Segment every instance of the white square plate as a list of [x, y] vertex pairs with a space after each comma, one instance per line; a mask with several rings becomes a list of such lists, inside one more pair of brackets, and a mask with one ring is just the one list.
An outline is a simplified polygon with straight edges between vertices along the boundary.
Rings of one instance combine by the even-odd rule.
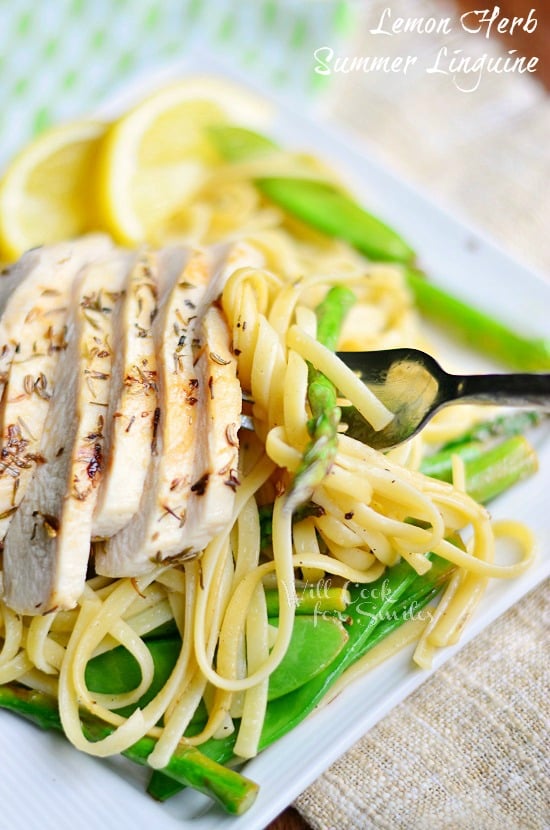
[[[57, 734], [44, 733], [6, 712], [0, 712], [0, 825], [15, 830], [27, 830], [40, 824], [42, 830], [70, 830], [74, 828], [132, 830], [149, 826], [158, 830], [261, 830], [342, 753], [432, 673], [412, 667], [409, 649], [375, 670], [246, 766], [246, 774], [260, 784], [260, 796], [248, 813], [238, 819], [225, 816], [197, 793], [185, 792], [160, 806], [144, 794], [147, 772], [119, 758], [100, 761], [77, 752]], [[550, 285], [512, 260], [476, 231], [455, 220], [374, 160], [366, 148], [267, 95], [273, 109], [273, 123], [269, 131], [286, 145], [305, 148], [329, 160], [352, 186], [363, 204], [395, 226], [416, 247], [421, 264], [435, 281], [529, 334], [549, 335]], [[541, 473], [497, 500], [490, 509], [495, 516], [512, 516], [528, 523], [539, 538], [539, 557], [534, 567], [517, 580], [492, 583], [480, 609], [457, 648], [461, 647], [550, 573], [550, 512], [547, 504], [550, 487], [550, 441], [540, 442]], [[113, 114], [122, 106], [167, 79], [190, 74], [218, 74], [242, 82], [241, 77], [209, 56], [192, 54], [184, 64], [171, 67], [120, 91], [105, 107], [103, 114]], [[451, 648], [439, 657], [435, 669], [459, 649]], [[473, 357], [464, 353], [465, 369]]]

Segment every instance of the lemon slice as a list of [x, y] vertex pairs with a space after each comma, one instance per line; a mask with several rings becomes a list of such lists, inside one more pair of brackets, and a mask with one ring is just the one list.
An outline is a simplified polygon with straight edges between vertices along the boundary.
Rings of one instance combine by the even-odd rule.
[[188, 204], [207, 177], [217, 159], [214, 149], [206, 138], [205, 127], [228, 122], [258, 125], [269, 118], [269, 107], [262, 100], [232, 84], [218, 79], [194, 77], [171, 84], [147, 98], [113, 123], [103, 140], [98, 163], [98, 204], [103, 226], [120, 242], [133, 245], [144, 241], [157, 243], [162, 241], [162, 229], [168, 225], [170, 218]]
[[15, 259], [30, 247], [74, 237], [89, 229], [92, 224], [92, 179], [97, 149], [105, 128], [101, 123], [87, 121], [71, 123], [45, 131], [12, 160], [0, 183], [0, 251], [5, 260]]

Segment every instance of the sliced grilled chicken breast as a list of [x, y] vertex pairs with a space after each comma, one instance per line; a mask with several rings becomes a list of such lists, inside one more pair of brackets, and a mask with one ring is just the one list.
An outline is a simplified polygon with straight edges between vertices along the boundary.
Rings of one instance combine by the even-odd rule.
[[112, 576], [136, 575], [150, 570], [154, 562], [180, 552], [181, 529], [191, 480], [196, 431], [197, 380], [193, 364], [194, 357], [193, 346], [198, 317], [211, 279], [211, 264], [207, 253], [198, 251], [191, 255], [181, 274], [166, 289], [153, 324], [153, 333], [157, 357], [158, 402], [156, 408], [150, 460], [139, 510], [126, 527], [106, 541], [102, 549], [96, 551], [95, 565], [97, 573]]
[[37, 467], [23, 499], [10, 524], [4, 546], [4, 590], [6, 603], [19, 613], [34, 614], [74, 607], [83, 589], [90, 551], [91, 525], [102, 468], [105, 414], [109, 397], [109, 382], [112, 363], [112, 319], [123, 290], [130, 264], [129, 254], [113, 252], [83, 269], [75, 285], [67, 324], [67, 348], [57, 366], [54, 391], [47, 415], [40, 447], [43, 462]]
[[[229, 275], [238, 267], [263, 261], [260, 254], [244, 243], [216, 247], [209, 251], [195, 251], [180, 276], [167, 285], [153, 327], [157, 359], [158, 402], [151, 458], [138, 511], [127, 525], [96, 551], [95, 566], [99, 574], [114, 576], [136, 575], [149, 571], [153, 565], [171, 557], [185, 557], [198, 549], [186, 550], [186, 521], [188, 500], [202, 487], [201, 483], [193, 490], [207, 461], [201, 463], [201, 472], [197, 475], [195, 459], [200, 443], [209, 440], [203, 431], [210, 416], [203, 413], [201, 398], [209, 395], [208, 378], [217, 375], [210, 363], [197, 368], [205, 335], [203, 320], [212, 303], [219, 295]], [[211, 539], [228, 511], [226, 497], [220, 506], [219, 515], [211, 526], [205, 527], [200, 539]], [[221, 430], [225, 435], [229, 423], [235, 423], [235, 401], [232, 397]], [[224, 461], [212, 469], [216, 473], [227, 465], [230, 455], [232, 465], [234, 453], [228, 453], [224, 442]], [[231, 358], [225, 369], [225, 375], [234, 374], [234, 362]], [[227, 346], [219, 345], [223, 355], [227, 355]], [[238, 412], [240, 412], [240, 386], [238, 392]], [[208, 448], [204, 457], [211, 460]], [[209, 329], [220, 330], [212, 323]]]
[[92, 524], [92, 537], [105, 538], [113, 535], [124, 527], [138, 509], [151, 456], [151, 448], [154, 432], [158, 425], [157, 360], [153, 335], [153, 323], [158, 311], [159, 295], [180, 275], [190, 253], [184, 248], [173, 248], [157, 252], [144, 252], [137, 260], [130, 274], [120, 312], [115, 322], [113, 337], [114, 359], [111, 378], [109, 408], [106, 415], [104, 456], [105, 462]]
[[[46, 300], [52, 290], [64, 291], [72, 282], [75, 276], [83, 265], [106, 252], [113, 245], [108, 236], [98, 234], [84, 237], [74, 241], [33, 249], [27, 252], [2, 275], [0, 283], [0, 397], [8, 379], [9, 371], [16, 351], [22, 340], [22, 330], [29, 315], [36, 315]], [[53, 298], [54, 308], [62, 305], [63, 300], [61, 295]]]
[[112, 345], [114, 356], [110, 389], [109, 409], [106, 413], [104, 457], [105, 461], [92, 523], [92, 536], [96, 538], [111, 536], [125, 525], [138, 508], [149, 459], [155, 412], [157, 405], [157, 382], [156, 359], [152, 330], [152, 324], [157, 311], [158, 286], [157, 261], [155, 254], [147, 253], [139, 257], [130, 274], [120, 312], [115, 321]]
[[0, 540], [4, 537], [12, 515], [21, 501], [37, 463], [41, 462], [39, 447], [44, 423], [53, 389], [54, 371], [60, 355], [66, 347], [65, 336], [67, 314], [73, 283], [77, 273], [86, 261], [104, 253], [110, 245], [106, 237], [90, 237], [81, 242], [35, 250], [26, 254], [8, 279], [13, 283], [0, 324], [1, 336], [5, 336], [3, 356], [5, 374], [4, 393], [0, 416], [1, 449], [0, 454]]
[[238, 482], [238, 437], [242, 399], [241, 387], [237, 377], [237, 363], [230, 349], [230, 335], [225, 319], [218, 308], [213, 306], [206, 313], [202, 324], [200, 356], [196, 364], [198, 387], [203, 392], [199, 395], [197, 418], [198, 433], [193, 468], [193, 477], [186, 512], [181, 543], [183, 550], [189, 553], [201, 551], [215, 535], [223, 530], [231, 519]]

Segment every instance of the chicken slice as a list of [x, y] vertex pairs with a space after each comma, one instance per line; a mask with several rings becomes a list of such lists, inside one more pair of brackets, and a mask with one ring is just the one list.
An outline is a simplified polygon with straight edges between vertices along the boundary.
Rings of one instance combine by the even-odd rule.
[[[51, 307], [61, 307], [67, 300], [67, 292], [80, 268], [86, 263], [103, 254], [111, 247], [112, 243], [107, 236], [98, 234], [86, 236], [74, 241], [29, 250], [17, 262], [10, 266], [0, 279], [0, 397], [8, 378], [11, 364], [17, 349], [22, 340], [21, 333], [26, 321], [36, 315], [43, 303], [49, 302]], [[61, 293], [57, 296], [49, 292], [56, 290]]]
[[152, 326], [157, 358], [158, 401], [154, 416], [154, 427], [149, 464], [139, 509], [131, 521], [119, 532], [110, 538], [96, 551], [95, 564], [97, 573], [112, 576], [137, 575], [150, 570], [154, 561], [179, 552], [179, 541], [181, 537], [181, 523], [185, 508], [185, 497], [175, 490], [175, 483], [185, 481], [190, 486], [196, 432], [195, 428], [196, 380], [193, 364], [193, 344], [198, 311], [206, 295], [211, 275], [209, 258], [206, 253], [198, 251], [191, 254], [183, 270], [166, 290]]
[[99, 488], [92, 526], [92, 537], [105, 538], [113, 535], [124, 527], [138, 509], [151, 454], [151, 447], [155, 426], [155, 413], [157, 409], [157, 361], [153, 336], [153, 322], [157, 314], [159, 290], [179, 275], [189, 254], [182, 248], [158, 253], [148, 252], [139, 257], [129, 277], [125, 296], [113, 335], [114, 359], [110, 390], [110, 399], [105, 428], [105, 466]]
[[156, 257], [150, 252], [140, 257], [131, 271], [120, 313], [115, 322], [112, 345], [114, 356], [110, 389], [109, 409], [106, 414], [104, 455], [105, 463], [92, 522], [92, 537], [100, 538], [112, 535], [123, 527], [138, 508], [148, 463], [153, 432], [154, 413], [157, 405], [156, 385], [157, 381], [156, 358], [152, 333], [152, 322], [156, 313], [158, 285]]
[[105, 413], [108, 403], [112, 353], [112, 320], [124, 288], [131, 261], [129, 254], [114, 252], [83, 269], [75, 284], [67, 324], [67, 348], [57, 367], [54, 390], [44, 427], [40, 450], [43, 461], [36, 469], [23, 499], [10, 524], [4, 546], [4, 587], [6, 604], [19, 613], [34, 614], [73, 607], [83, 590], [90, 550], [91, 524], [102, 467]]
[[[152, 452], [139, 509], [129, 523], [96, 550], [95, 565], [97, 573], [113, 577], [132, 576], [147, 572], [159, 561], [190, 555], [185, 549], [187, 504], [198, 478], [195, 469], [198, 446], [209, 438], [201, 431], [213, 425], [198, 400], [210, 394], [208, 387], [212, 366], [201, 365], [202, 382], [197, 365], [204, 335], [203, 319], [233, 270], [246, 265], [258, 268], [263, 262], [263, 256], [244, 241], [194, 253], [179, 277], [167, 284], [153, 326], [157, 360], [158, 402]], [[200, 538], [212, 538], [224, 516], [230, 512], [226, 496], [212, 526], [206, 525]], [[232, 390], [238, 389], [238, 406], [232, 396], [221, 429], [225, 436], [228, 423], [239, 422], [233, 414], [242, 401], [238, 384]], [[235, 458], [224, 443], [224, 461], [214, 468], [216, 473]], [[223, 355], [227, 355], [227, 343], [222, 344], [218, 333], [215, 340]], [[224, 370], [227, 377], [235, 370], [232, 357]], [[216, 439], [213, 444], [218, 450], [223, 442]], [[222, 415], [223, 407], [217, 407], [216, 416]], [[211, 456], [208, 448], [204, 458]]]
[[84, 263], [109, 248], [107, 237], [89, 237], [82, 244], [60, 245], [45, 249], [38, 249], [23, 256], [21, 263], [11, 274], [18, 279], [11, 291], [0, 326], [5, 337], [3, 356], [5, 370], [9, 352], [13, 349], [11, 364], [5, 372], [4, 397], [0, 418], [1, 441], [0, 464], [0, 540], [4, 537], [13, 514], [21, 501], [36, 466], [41, 460], [39, 448], [43, 427], [53, 389], [54, 371], [60, 355], [66, 346], [65, 337], [67, 312], [73, 284], [77, 273]]
[[241, 387], [237, 377], [237, 363], [230, 349], [230, 337], [228, 327], [222, 314], [216, 306], [212, 306], [204, 317], [201, 335], [201, 353], [196, 366], [199, 387], [202, 391], [198, 405], [198, 435], [194, 463], [193, 480], [188, 501], [183, 529], [182, 549], [189, 553], [201, 551], [215, 535], [226, 527], [232, 516], [238, 479], [238, 437], [242, 399]]

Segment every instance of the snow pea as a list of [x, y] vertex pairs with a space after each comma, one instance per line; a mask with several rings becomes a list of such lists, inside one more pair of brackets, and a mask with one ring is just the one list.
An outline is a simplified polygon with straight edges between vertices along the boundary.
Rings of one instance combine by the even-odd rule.
[[[117, 695], [128, 692], [137, 686], [142, 678], [137, 661], [124, 647], [120, 646], [93, 658], [88, 662], [85, 673], [86, 683], [91, 692]], [[118, 710], [122, 716], [128, 717], [138, 706], [142, 708], [156, 695], [167, 681], [175, 665], [181, 646], [181, 639], [175, 638], [157, 639], [146, 643], [152, 656], [155, 669], [152, 684], [137, 703]]]
[[276, 143], [266, 136], [246, 128], [234, 125], [217, 125], [209, 127], [207, 133], [218, 152], [225, 161], [234, 162], [243, 161], [256, 156], [274, 151], [279, 149]]
[[[379, 219], [362, 208], [340, 189], [331, 183], [305, 178], [283, 177], [257, 177], [255, 181], [256, 187], [267, 197], [285, 210], [323, 233], [346, 240], [370, 259], [410, 263], [415, 257], [413, 249], [400, 237], [398, 233]], [[229, 125], [222, 125], [209, 128], [208, 134], [219, 154], [228, 162], [243, 161], [280, 149], [270, 138], [245, 128]]]
[[[332, 663], [345, 646], [348, 639], [347, 630], [335, 616], [302, 616], [295, 618], [290, 646], [281, 663], [270, 676], [268, 697], [270, 701], [288, 694], [314, 677]], [[271, 621], [276, 624], [276, 620]]]
[[262, 177], [255, 180], [256, 185], [264, 195], [281, 207], [310, 226], [330, 236], [339, 238], [349, 243], [367, 257], [375, 261], [389, 261], [403, 263], [411, 263], [415, 257], [414, 251], [400, 235], [380, 219], [365, 210], [343, 191], [331, 183], [312, 179], [287, 177]]
[[421, 607], [421, 596], [431, 597], [435, 586], [441, 587], [448, 577], [452, 569], [448, 562], [434, 558], [432, 567], [422, 578], [404, 561], [388, 571], [385, 575], [372, 584], [348, 586], [353, 599], [346, 611], [349, 618], [348, 641], [337, 658], [329, 666], [310, 681], [289, 694], [272, 702], [268, 705], [260, 742], [260, 749], [264, 748], [292, 729], [312, 711], [330, 687], [344, 671], [378, 642], [373, 636], [379, 624], [392, 623], [392, 631], [408, 618], [403, 612], [397, 613], [408, 592], [414, 593], [415, 611]]
[[[260, 177], [255, 180], [256, 185], [264, 195], [308, 225], [326, 234], [346, 241], [370, 259], [396, 262], [409, 267], [415, 258], [415, 252], [395, 230], [365, 210], [340, 189], [331, 183], [303, 178], [283, 177]], [[405, 267], [405, 278], [420, 311], [454, 336], [504, 364], [525, 371], [546, 371], [550, 369], [550, 342], [548, 338], [526, 336], [513, 331], [505, 324], [447, 292], [425, 278], [423, 273], [414, 268]], [[239, 127], [222, 126], [211, 129], [211, 137], [220, 155], [227, 161], [240, 161], [277, 149], [277, 145], [267, 137]]]
[[[319, 601], [319, 614], [296, 617], [289, 648], [281, 663], [270, 678], [269, 699], [282, 696], [308, 681], [332, 662], [345, 645], [348, 637], [347, 632], [341, 621], [335, 616], [325, 616]], [[127, 692], [138, 685], [141, 678], [138, 664], [132, 655], [120, 646], [93, 658], [88, 663], [85, 677], [89, 690], [97, 693], [116, 694]], [[167, 681], [175, 665], [181, 646], [181, 640], [175, 637], [168, 639], [156, 639], [146, 642], [152, 656], [155, 669], [153, 681], [150, 687], [137, 703], [116, 711], [127, 717], [138, 706], [142, 708], [156, 695]], [[206, 711], [201, 707], [191, 723], [200, 724], [206, 720]], [[271, 624], [277, 625], [278, 619], [270, 619]]]

